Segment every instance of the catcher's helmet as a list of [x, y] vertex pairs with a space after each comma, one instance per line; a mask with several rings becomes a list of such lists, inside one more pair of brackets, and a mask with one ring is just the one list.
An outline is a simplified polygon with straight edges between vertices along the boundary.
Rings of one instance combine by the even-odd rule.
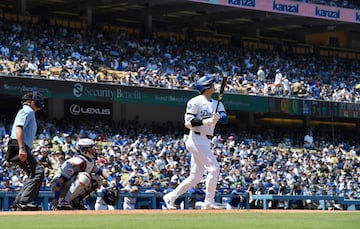
[[205, 76], [207, 75], [203, 76], [197, 81], [195, 87], [196, 85], [196, 88], [201, 94], [207, 89], [211, 88], [214, 82], [214, 78], [210, 76]]
[[43, 95], [39, 92], [38, 91], [34, 91], [23, 95], [22, 100], [22, 104], [23, 104], [27, 101], [31, 100], [35, 102], [35, 105], [37, 108], [44, 109], [44, 99]]
[[81, 138], [83, 139], [79, 139], [79, 140], [77, 143], [77, 147], [80, 153], [81, 154], [91, 159], [95, 159], [97, 155], [97, 150], [95, 142], [91, 139], [87, 138]]

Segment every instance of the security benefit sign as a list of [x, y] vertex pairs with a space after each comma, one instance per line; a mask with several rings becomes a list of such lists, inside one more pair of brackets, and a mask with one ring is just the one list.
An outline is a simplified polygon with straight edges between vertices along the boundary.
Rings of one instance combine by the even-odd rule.
[[64, 114], [68, 117], [89, 118], [102, 118], [111, 119], [112, 117], [112, 104], [110, 103], [88, 102], [86, 101], [70, 100], [66, 100], [65, 103], [65, 111], [67, 112]]

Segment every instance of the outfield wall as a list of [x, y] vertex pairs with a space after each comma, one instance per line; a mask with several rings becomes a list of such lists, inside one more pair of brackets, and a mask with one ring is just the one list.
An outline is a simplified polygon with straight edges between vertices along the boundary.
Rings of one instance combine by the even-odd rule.
[[[264, 210], [270, 209], [269, 203], [276, 200], [287, 201], [294, 201], [298, 200], [305, 201], [309, 200], [314, 201], [318, 201], [322, 210], [328, 210], [328, 201], [334, 200], [337, 203], [343, 206], [344, 210], [360, 210], [360, 200], [351, 199], [346, 199], [340, 196], [328, 196], [316, 195], [312, 196], [290, 195], [270, 195], [267, 194], [263, 195], [252, 195], [252, 199], [261, 201]], [[139, 209], [159, 209], [159, 205], [162, 205], [162, 194], [149, 192], [141, 192], [137, 193], [120, 193], [120, 197], [116, 209], [122, 209], [123, 202], [123, 198], [127, 196], [130, 197], [137, 197], [137, 202], [136, 207]], [[16, 196], [17, 192], [5, 191], [0, 191], [0, 211], [9, 211]], [[50, 204], [54, 194], [50, 191], [40, 191], [37, 201], [42, 207], [43, 210], [50, 210], [51, 208]], [[232, 196], [231, 194], [216, 193], [215, 199], [217, 203], [223, 203], [224, 200]], [[190, 193], [186, 193], [179, 197], [183, 202], [184, 209], [189, 209], [189, 201]], [[90, 206], [90, 210], [94, 210], [93, 206], [94, 206], [96, 198], [96, 194], [90, 196], [87, 200], [88, 205]], [[245, 194], [244, 196], [246, 205], [242, 206], [238, 206], [240, 210], [242, 208], [247, 209], [251, 209], [249, 202], [249, 196]]]

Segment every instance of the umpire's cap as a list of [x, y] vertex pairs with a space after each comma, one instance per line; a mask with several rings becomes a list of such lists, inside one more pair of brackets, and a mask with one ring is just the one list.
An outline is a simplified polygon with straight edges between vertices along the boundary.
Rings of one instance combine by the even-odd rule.
[[201, 94], [207, 89], [211, 88], [214, 82], [214, 78], [208, 75], [204, 75], [206, 76], [203, 76], [197, 81], [195, 87], [196, 85], [196, 88]]
[[35, 105], [37, 108], [44, 109], [45, 105], [44, 104], [44, 97], [41, 93], [37, 91], [33, 91], [33, 92], [28, 93], [24, 95], [23, 95], [21, 103], [23, 104], [27, 101], [31, 100], [35, 102]]

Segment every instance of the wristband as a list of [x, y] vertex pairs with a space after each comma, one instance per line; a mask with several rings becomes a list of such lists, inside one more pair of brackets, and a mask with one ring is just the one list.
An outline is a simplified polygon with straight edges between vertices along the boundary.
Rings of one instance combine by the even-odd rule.
[[18, 148], [21, 149], [25, 150], [26, 149], [25, 146], [22, 146]]

